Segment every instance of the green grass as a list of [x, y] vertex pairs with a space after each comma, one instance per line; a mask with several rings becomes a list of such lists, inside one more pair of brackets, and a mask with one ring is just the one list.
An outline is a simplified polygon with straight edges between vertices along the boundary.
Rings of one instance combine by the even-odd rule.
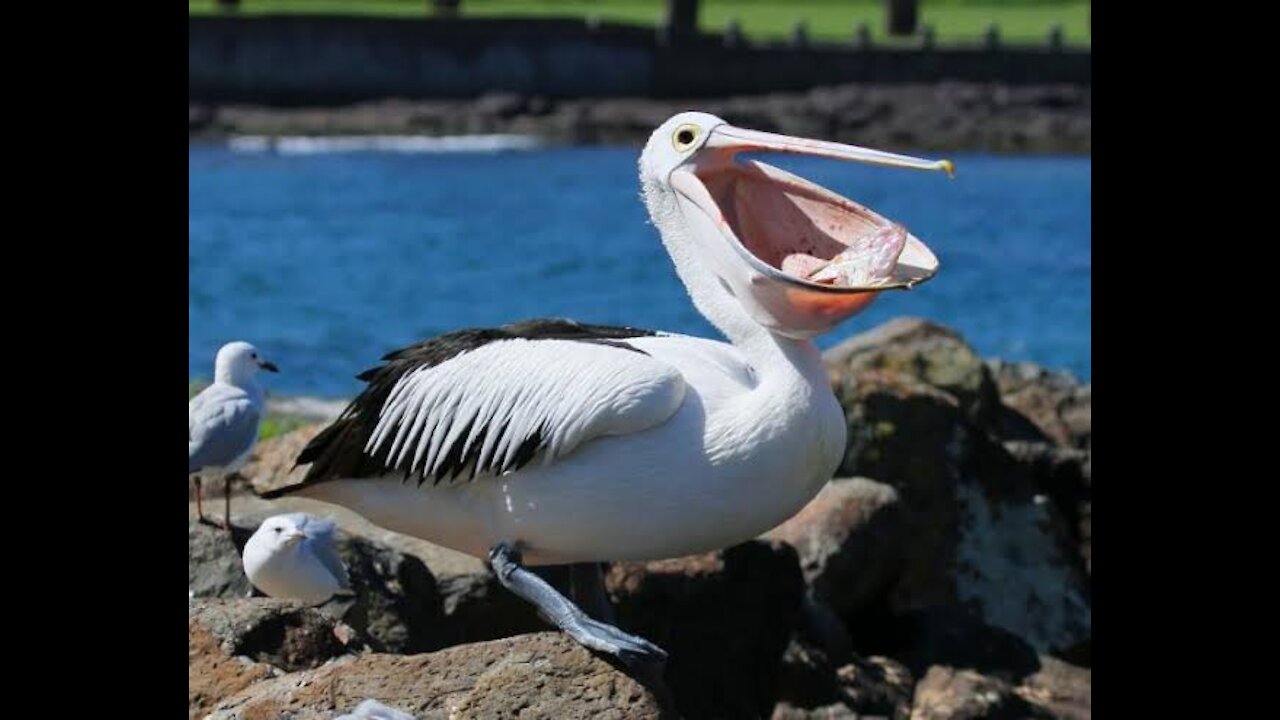
[[[1011, 43], [1044, 43], [1052, 25], [1062, 25], [1067, 43], [1078, 46], [1090, 45], [1088, 14], [1090, 3], [1077, 0], [921, 0], [921, 23], [933, 26], [939, 44], [975, 42], [981, 38], [990, 24], [999, 26], [1002, 39]], [[722, 31], [732, 17], [737, 19], [746, 35], [755, 40], [787, 38], [798, 20], [807, 22], [812, 39], [843, 41], [852, 38], [855, 26], [866, 22], [876, 40], [884, 43], [885, 13], [881, 0], [796, 0], [792, 2], [756, 2], [736, 0], [701, 0], [700, 25], [704, 31]], [[461, 0], [464, 17], [595, 17], [605, 21], [653, 25], [663, 16], [664, 4], [661, 0]], [[240, 14], [287, 13], [332, 13], [392, 17], [422, 17], [428, 15], [428, 0], [242, 0]], [[215, 0], [189, 0], [190, 14], [209, 14], [218, 12]]]
[[[259, 441], [286, 434], [309, 423], [306, 419], [295, 416], [269, 413], [261, 422], [259, 430]], [[210, 384], [202, 378], [194, 378], [189, 381], [189, 400]]]
[[260, 441], [288, 433], [308, 424], [307, 420], [294, 416], [268, 414], [261, 423], [258, 436]]

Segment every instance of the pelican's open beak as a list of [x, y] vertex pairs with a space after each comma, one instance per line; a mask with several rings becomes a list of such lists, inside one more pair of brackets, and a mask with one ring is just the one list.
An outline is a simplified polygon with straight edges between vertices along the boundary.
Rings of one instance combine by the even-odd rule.
[[[913, 287], [931, 278], [940, 267], [934, 254], [906, 229], [871, 210], [814, 183], [763, 162], [735, 160], [741, 152], [777, 152], [818, 156], [890, 167], [942, 171], [952, 176], [954, 168], [949, 160], [931, 161], [854, 146], [750, 130], [723, 124], [712, 129], [701, 150], [669, 176], [691, 230], [716, 265], [717, 274], [760, 323], [787, 336], [808, 338], [826, 331], [866, 307], [880, 290]], [[729, 254], [710, 245], [726, 245], [733, 249]], [[723, 240], [712, 244], [711, 235]]]

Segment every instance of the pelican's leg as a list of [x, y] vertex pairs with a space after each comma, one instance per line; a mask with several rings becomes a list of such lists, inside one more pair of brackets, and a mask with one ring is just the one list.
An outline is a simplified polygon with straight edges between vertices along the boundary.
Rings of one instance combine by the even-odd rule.
[[491, 549], [489, 555], [490, 563], [500, 583], [514, 594], [535, 605], [546, 619], [586, 647], [616, 656], [629, 664], [639, 662], [664, 662], [668, 654], [662, 649], [642, 638], [625, 633], [613, 626], [591, 618], [544, 580], [522, 566], [519, 552], [506, 544], [498, 544]]
[[616, 619], [606, 591], [601, 563], [578, 563], [570, 566], [571, 597], [578, 606], [591, 617], [612, 624]]

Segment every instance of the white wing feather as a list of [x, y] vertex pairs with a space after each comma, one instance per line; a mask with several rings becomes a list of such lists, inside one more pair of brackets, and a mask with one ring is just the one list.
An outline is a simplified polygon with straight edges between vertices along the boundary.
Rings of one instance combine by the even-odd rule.
[[437, 365], [407, 373], [390, 393], [365, 449], [373, 455], [389, 442], [388, 465], [415, 473], [436, 474], [456, 446], [455, 459], [475, 450], [477, 474], [498, 474], [513, 465], [522, 446], [536, 434], [540, 441], [537, 451], [545, 464], [567, 455], [591, 438], [637, 432], [662, 423], [672, 415], [684, 399], [685, 381], [675, 367], [634, 350], [581, 341], [512, 339], [489, 343]]

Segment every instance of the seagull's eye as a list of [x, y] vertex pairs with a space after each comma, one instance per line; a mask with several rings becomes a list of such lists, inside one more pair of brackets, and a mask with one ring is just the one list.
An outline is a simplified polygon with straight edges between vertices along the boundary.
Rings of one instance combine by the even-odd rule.
[[281, 527], [274, 527], [274, 532], [278, 534], [282, 532], [283, 528]]
[[684, 152], [689, 149], [697, 139], [699, 130], [695, 125], [684, 125], [677, 129], [673, 136], [673, 144], [676, 150]]

